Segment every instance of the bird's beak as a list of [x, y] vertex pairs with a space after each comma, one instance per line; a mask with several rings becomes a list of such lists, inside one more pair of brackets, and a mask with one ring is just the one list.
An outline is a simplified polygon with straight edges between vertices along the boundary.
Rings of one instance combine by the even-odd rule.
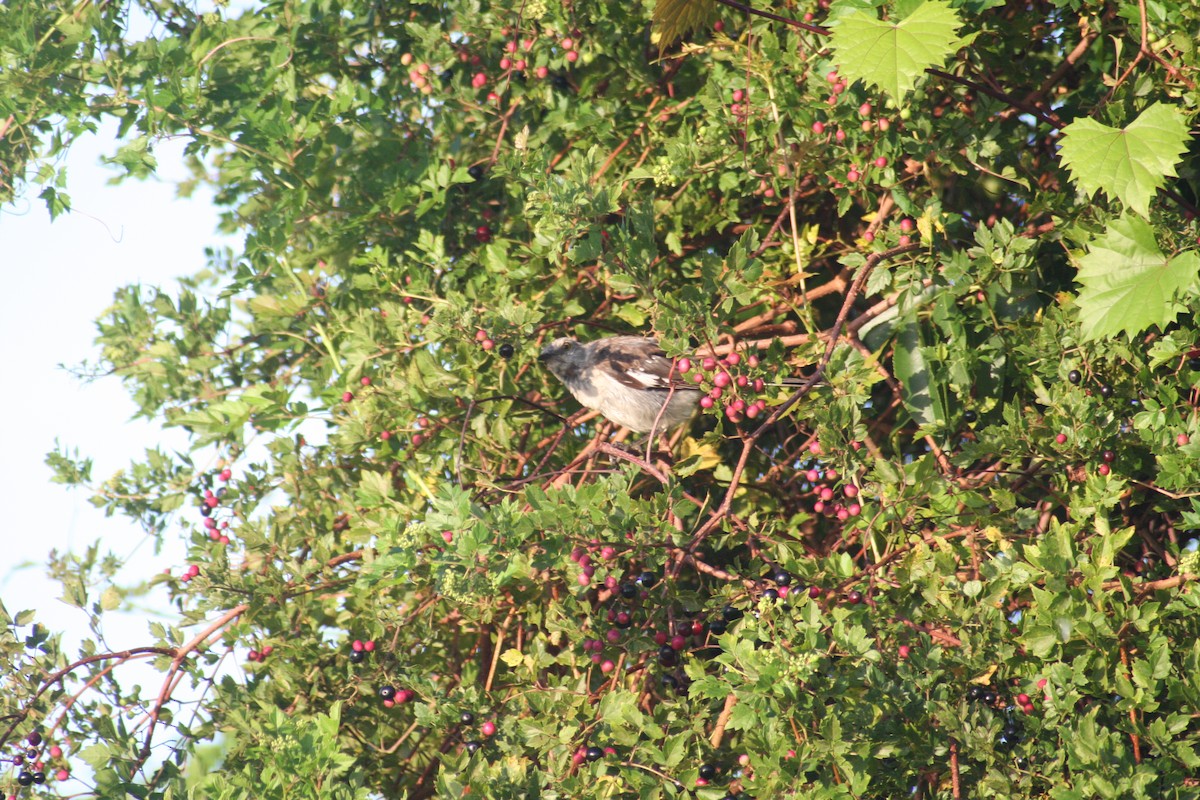
[[545, 346], [540, 352], [538, 356], [538, 361], [545, 361], [551, 355], [552, 347], [550, 346]]

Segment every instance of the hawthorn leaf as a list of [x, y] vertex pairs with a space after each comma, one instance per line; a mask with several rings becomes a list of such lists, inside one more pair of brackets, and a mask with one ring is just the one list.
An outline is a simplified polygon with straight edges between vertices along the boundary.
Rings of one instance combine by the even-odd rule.
[[1193, 250], [1172, 257], [1164, 254], [1158, 246], [1151, 225], [1140, 217], [1126, 216], [1115, 221], [1091, 243], [1088, 253], [1080, 258], [1077, 280], [1083, 287], [1077, 298], [1084, 338], [1094, 340], [1124, 332], [1131, 336], [1153, 325], [1163, 327], [1172, 321], [1185, 308], [1180, 296], [1195, 291], [1197, 275], [1200, 271], [1200, 256]]
[[962, 21], [948, 3], [941, 0], [927, 0], [918, 6], [905, 18], [897, 22], [881, 20], [858, 9], [836, 17], [831, 44], [840, 74], [851, 82], [859, 79], [885, 92], [895, 99], [900, 99], [913, 88], [926, 69], [939, 65], [962, 44], [957, 34]]
[[1189, 131], [1186, 117], [1172, 106], [1156, 103], [1146, 109], [1126, 128], [1114, 128], [1087, 118], [1075, 120], [1063, 129], [1060, 157], [1078, 186], [1090, 195], [1100, 189], [1110, 197], [1118, 199], [1143, 217], [1148, 217], [1150, 202], [1169, 177], [1177, 176], [1176, 168], [1188, 145]]

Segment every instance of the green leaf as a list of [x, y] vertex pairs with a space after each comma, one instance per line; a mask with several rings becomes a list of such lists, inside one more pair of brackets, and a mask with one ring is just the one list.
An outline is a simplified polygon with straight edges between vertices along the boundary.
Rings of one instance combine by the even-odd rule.
[[1079, 259], [1080, 267], [1077, 279], [1083, 287], [1077, 300], [1084, 337], [1090, 341], [1123, 332], [1132, 336], [1153, 325], [1166, 326], [1185, 308], [1180, 301], [1183, 294], [1194, 290], [1200, 267], [1200, 257], [1193, 250], [1170, 258], [1159, 249], [1149, 222], [1136, 217], [1127, 216], [1113, 222], [1104, 233], [1091, 243], [1090, 252]]
[[652, 15], [652, 20], [658, 36], [658, 44], [660, 48], [666, 47], [682, 36], [708, 24], [715, 16], [717, 4], [714, 0], [657, 0]]
[[840, 75], [852, 82], [860, 79], [885, 92], [895, 99], [900, 99], [912, 89], [926, 69], [940, 64], [961, 45], [956, 33], [962, 22], [949, 4], [940, 0], [928, 0], [899, 22], [884, 21], [858, 10], [839, 16], [831, 42]]
[[1177, 176], [1176, 167], [1188, 144], [1189, 130], [1185, 117], [1172, 106], [1156, 103], [1143, 111], [1135, 120], [1123, 129], [1110, 127], [1089, 118], [1076, 120], [1064, 128], [1060, 154], [1074, 181], [1089, 194], [1101, 189], [1110, 197], [1121, 199], [1129, 208], [1144, 217], [1148, 217], [1150, 201], [1168, 178]]

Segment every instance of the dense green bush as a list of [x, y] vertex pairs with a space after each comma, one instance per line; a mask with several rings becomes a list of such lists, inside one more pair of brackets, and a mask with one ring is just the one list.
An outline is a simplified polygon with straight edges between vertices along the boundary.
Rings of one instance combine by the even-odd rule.
[[[51, 454], [61, 480], [91, 487], [99, 505], [190, 544], [190, 564], [150, 582], [169, 588], [175, 624], [152, 624], [140, 651], [69, 653], [27, 613], [3, 612], [0, 739], [7, 793], [54, 792], [66, 767], [102, 797], [887, 798], [1152, 798], [1200, 796], [1200, 611], [1196, 589], [1200, 470], [1196, 149], [1188, 134], [1198, 94], [1200, 8], [1190, 3], [961, 0], [758, 4], [761, 12], [705, 0], [407, 3], [299, 0], [203, 11], [173, 0], [68, 5], [24, 0], [0, 5], [0, 189], [6, 199], [38, 193], [55, 214], [70, 210], [69, 183], [57, 155], [108, 116], [122, 121], [114, 162], [135, 178], [153, 173], [158, 142], [186, 136], [197, 180], [216, 187], [226, 231], [246, 234], [242, 252], [221, 252], [176, 295], [139, 286], [122, 290], [99, 323], [98, 347], [147, 416], [190, 433], [195, 457], [156, 452], [112, 479], [93, 479], [89, 461]], [[723, 368], [736, 380], [659, 454], [607, 445], [612, 427], [585, 413], [535, 359], [550, 338], [654, 331], [671, 356], [695, 355], [706, 389]], [[95, 551], [55, 562], [67, 596], [99, 618], [145, 587], [106, 586], [113, 562]], [[130, 685], [125, 662], [154, 656], [162, 684]], [[124, 39], [130, 13], [156, 19], [150, 38]]]

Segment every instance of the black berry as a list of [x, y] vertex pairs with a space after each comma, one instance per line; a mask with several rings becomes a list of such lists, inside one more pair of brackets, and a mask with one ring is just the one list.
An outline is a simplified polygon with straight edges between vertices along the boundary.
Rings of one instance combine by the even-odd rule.
[[673, 690], [678, 690], [679, 686], [679, 682], [673, 675], [664, 673], [660, 679], [662, 686]]
[[727, 629], [727, 624], [722, 620], [714, 620], [708, 623], [708, 628], [710, 633], [717, 636], [724, 634]]
[[466, 750], [471, 754], [473, 754], [480, 749], [481, 743], [477, 741], [469, 741], [465, 743]]
[[461, 712], [460, 719], [461, 723], [465, 725], [470, 725], [474, 724], [475, 720], [475, 716], [472, 712], [468, 711]]
[[658, 655], [658, 660], [661, 665], [670, 667], [676, 665], [678, 660], [676, 651], [668, 644], [664, 644], [659, 648]]
[[46, 779], [46, 774], [42, 771], [37, 771], [32, 774], [32, 779], [33, 783], [40, 785], [45, 783]]
[[711, 763], [701, 764], [698, 771], [699, 777], [709, 781], [717, 774], [717, 767]]
[[590, 746], [585, 752], [586, 759], [593, 762], [601, 759], [604, 754], [602, 749], [595, 746]]
[[997, 696], [995, 692], [990, 690], [985, 690], [981, 698], [985, 704], [991, 705], [995, 703], [997, 699]]
[[638, 590], [637, 586], [632, 583], [622, 583], [619, 588], [619, 591], [622, 597], [629, 599], [636, 597]]
[[30, 745], [36, 747], [42, 742], [42, 738], [41, 734], [37, 731], [33, 731], [27, 735], [27, 740]]
[[1079, 370], [1072, 370], [1067, 374], [1067, 378], [1070, 383], [1076, 385], [1081, 384], [1082, 376]]
[[637, 579], [637, 583], [646, 589], [652, 588], [657, 582], [659, 578], [653, 573], [648, 571], [640, 574], [640, 575]]
[[780, 596], [778, 590], [773, 588], [769, 588], [764, 590], [762, 596], [764, 598], [774, 601], [778, 600]]
[[980, 686], [974, 685], [967, 689], [965, 696], [968, 701], [977, 701], [983, 698], [984, 691]]
[[1113, 394], [1113, 389], [1110, 385], [1106, 384], [1101, 384], [1098, 390], [1101, 397], [1106, 399], [1111, 397]]
[[468, 175], [474, 180], [480, 180], [484, 175], [485, 171], [482, 165], [476, 164], [468, 168]]
[[392, 700], [396, 694], [396, 689], [390, 685], [383, 685], [378, 690], [378, 694], [381, 699], [385, 700]]
[[969, 409], [963, 412], [963, 417], [964, 421], [969, 424], [976, 422], [978, 418], [977, 412]]
[[27, 771], [23, 770], [18, 774], [17, 781], [20, 786], [29, 786], [34, 782], [33, 774]]
[[562, 91], [566, 91], [570, 89], [569, 81], [562, 75], [554, 75], [551, 80], [551, 82], [555, 89]]
[[789, 586], [792, 580], [792, 576], [787, 571], [779, 570], [773, 574], [773, 581], [779, 586]]
[[1200, 371], [1200, 356], [1188, 358], [1188, 365], [1191, 370], [1196, 371]]
[[727, 623], [733, 622], [743, 617], [743, 612], [732, 605], [726, 605], [722, 610], [722, 616]]
[[367, 655], [366, 651], [358, 650], [360, 651], [352, 651], [349, 655], [349, 661], [353, 664], [360, 664], [366, 660]]
[[505, 359], [510, 359], [514, 354], [514, 348], [512, 344], [504, 343], [499, 346], [497, 351], [500, 356]]

